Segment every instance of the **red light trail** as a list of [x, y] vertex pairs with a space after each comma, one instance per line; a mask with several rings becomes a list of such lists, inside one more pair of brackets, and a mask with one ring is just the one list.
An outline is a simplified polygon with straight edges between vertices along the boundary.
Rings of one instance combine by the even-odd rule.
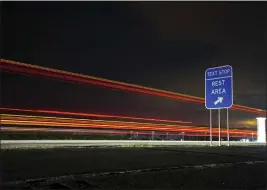
[[99, 114], [85, 113], [67, 112], [63, 111], [47, 110], [34, 110], [26, 109], [8, 108], [0, 108], [0, 110], [7, 111], [17, 111], [21, 112], [40, 113], [50, 114], [67, 115], [84, 117], [91, 117], [110, 118], [115, 118], [124, 119], [137, 120], [150, 121], [161, 122], [180, 123], [189, 124], [193, 122], [182, 121], [166, 120], [162, 119], [150, 118], [145, 118], [135, 117], [125, 116], [109, 115]]
[[[69, 118], [55, 117], [39, 116], [19, 115], [5, 114], [1, 114], [1, 122], [3, 126], [9, 125], [30, 126], [62, 127], [66, 127], [74, 129], [78, 131], [81, 130], [78, 128], [87, 129], [106, 129], [127, 130], [150, 131], [165, 132], [170, 132], [203, 133], [209, 133], [209, 128], [205, 127], [190, 126], [176, 125], [163, 124], [143, 123], [135, 122], [113, 121], [101, 120], [83, 119]], [[231, 135], [238, 135], [251, 134], [252, 131], [248, 130], [241, 130], [231, 129], [230, 132]], [[217, 135], [218, 131], [217, 129], [213, 129], [213, 135]], [[221, 134], [225, 134], [228, 132], [224, 129], [221, 129]]]
[[[138, 85], [131, 84], [115, 81], [85, 75], [69, 72], [54, 69], [33, 65], [18, 62], [2, 59], [1, 58], [1, 63], [0, 68], [10, 71], [22, 73], [27, 74], [47, 77], [66, 81], [79, 83], [84, 84], [92, 84], [112, 88], [123, 90], [152, 95], [173, 99], [178, 100], [187, 101], [191, 102], [204, 104], [205, 102], [204, 98], [196, 97], [178, 93], [151, 88], [146, 87]], [[231, 109], [237, 110], [260, 114], [260, 115], [267, 114], [266, 110], [263, 110], [249, 107], [240, 105], [233, 105]]]

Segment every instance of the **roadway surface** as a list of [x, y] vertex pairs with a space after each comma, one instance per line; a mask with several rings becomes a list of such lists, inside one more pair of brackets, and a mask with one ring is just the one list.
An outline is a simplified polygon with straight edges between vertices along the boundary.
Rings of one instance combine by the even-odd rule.
[[[1, 147], [4, 148], [24, 148], [33, 147], [37, 148], [60, 147], [67, 147], [72, 146], [70, 147], [76, 146], [74, 147], [101, 146], [158, 146], [184, 146], [182, 145], [189, 146], [208, 146], [210, 145], [210, 141], [163, 141], [157, 140], [159, 141], [141, 140], [2, 140], [1, 143]], [[231, 140], [230, 145], [235, 146], [261, 146], [266, 145], [266, 143], [250, 142], [232, 141]], [[218, 141], [214, 141], [211, 143], [215, 146], [218, 146], [219, 142]], [[227, 145], [227, 141], [221, 141], [221, 145]]]
[[90, 147], [78, 148], [73, 147], [33, 149], [29, 148], [25, 149], [15, 148], [17, 149], [2, 149], [1, 155], [2, 185], [3, 189], [8, 189], [16, 187], [20, 189], [34, 188], [39, 189], [78, 189], [82, 187], [89, 189], [193, 189], [266, 189], [266, 148], [263, 146], [244, 147], [236, 146], [229, 147], [225, 146], [219, 147], [199, 146], [183, 146], [155, 147], [108, 147], [88, 148]]

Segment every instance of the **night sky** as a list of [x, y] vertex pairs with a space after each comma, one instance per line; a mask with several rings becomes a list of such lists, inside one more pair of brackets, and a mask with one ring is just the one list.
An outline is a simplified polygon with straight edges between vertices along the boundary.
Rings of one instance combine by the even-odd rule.
[[[232, 65], [234, 72], [234, 103], [262, 109], [266, 109], [266, 36], [267, 10], [266, 3], [219, 3], [144, 2], [16, 2], [2, 2], [2, 58], [95, 76], [198, 96], [204, 97], [204, 71], [210, 67], [224, 65]], [[109, 89], [67, 83], [40, 78], [3, 73], [2, 78], [2, 87], [3, 93], [2, 104], [6, 107], [40, 109], [48, 109], [94, 113], [115, 114], [185, 120], [192, 121], [197, 124], [208, 124], [208, 113], [203, 105], [188, 103]], [[236, 126], [236, 121], [254, 119], [256, 115], [232, 111], [229, 116]]]

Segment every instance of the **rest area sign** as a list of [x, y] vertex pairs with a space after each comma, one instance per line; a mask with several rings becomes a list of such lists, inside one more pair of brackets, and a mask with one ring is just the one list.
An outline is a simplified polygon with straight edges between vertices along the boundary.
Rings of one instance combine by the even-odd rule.
[[207, 69], [205, 73], [205, 105], [207, 109], [215, 109], [230, 108], [233, 104], [233, 79], [232, 81], [233, 72], [232, 68], [229, 64], [225, 66], [217, 67]]

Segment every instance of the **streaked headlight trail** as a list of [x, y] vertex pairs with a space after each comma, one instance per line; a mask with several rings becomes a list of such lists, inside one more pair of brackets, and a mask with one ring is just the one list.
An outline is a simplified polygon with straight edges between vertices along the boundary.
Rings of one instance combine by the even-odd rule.
[[[204, 98], [196, 97], [178, 93], [151, 88], [138, 85], [109, 80], [80, 74], [69, 72], [33, 65], [18, 62], [2, 59], [1, 60], [0, 68], [5, 70], [27, 74], [47, 77], [66, 81], [79, 83], [84, 84], [92, 84], [111, 88], [141, 93], [158, 96], [178, 100], [187, 101], [191, 102], [204, 104], [205, 102]], [[237, 110], [260, 114], [261, 115], [265, 115], [267, 114], [266, 110], [262, 110], [245, 106], [237, 105], [233, 105], [231, 109]]]
[[[100, 120], [84, 119], [65, 118], [59, 117], [53, 117], [35, 116], [23, 115], [1, 114], [1, 121], [4, 126], [6, 125], [33, 126], [40, 126], [63, 127], [75, 128], [92, 129], [107, 129], [126, 130], [147, 131], [170, 132], [196, 132], [200, 134], [204, 134], [209, 132], [209, 128], [205, 127], [189, 126], [179, 125], [157, 124], [149, 123], [129, 122]], [[230, 132], [231, 135], [242, 135], [247, 134], [248, 136], [252, 132], [248, 130], [236, 130], [232, 129]], [[222, 135], [226, 135], [227, 130], [223, 129], [221, 131]], [[214, 128], [213, 133], [217, 134], [218, 130]], [[78, 131], [82, 129], [74, 129]]]
[[133, 117], [127, 116], [109, 115], [100, 114], [86, 113], [80, 113], [70, 112], [51, 110], [34, 110], [26, 109], [8, 108], [0, 108], [0, 110], [5, 111], [17, 111], [21, 112], [38, 113], [52, 114], [61, 115], [67, 115], [83, 117], [90, 117], [109, 118], [116, 118], [120, 119], [139, 120], [147, 121], [162, 122], [177, 123], [181, 123], [188, 124], [193, 122], [185, 121], [178, 121], [162, 119], [154, 118], [147, 118]]
[[[149, 118], [103, 114], [87, 113], [80, 113], [52, 110], [37, 110], [13, 108], [0, 108], [1, 111], [12, 112], [22, 112], [26, 114], [51, 114], [55, 117], [28, 115], [1, 114], [1, 124], [3, 124], [5, 130], [20, 130], [55, 131], [88, 131], [88, 129], [96, 131], [96, 129], [107, 130], [124, 130], [125, 133], [130, 132], [126, 130], [134, 130], [143, 133], [152, 133], [146, 131], [154, 131], [158, 133], [174, 132], [196, 133], [200, 136], [205, 134], [205, 136], [210, 133], [209, 128], [192, 125], [192, 121], [179, 121], [156, 118]], [[18, 62], [2, 59], [0, 59], [1, 62], [0, 67], [5, 71], [9, 71], [29, 75], [41, 76], [43, 77], [81, 84], [91, 84], [99, 86], [145, 94], [183, 101], [204, 104], [205, 102], [204, 98], [177, 93], [138, 85], [121, 82], [75, 73], [65, 71]], [[266, 110], [262, 110], [245, 106], [237, 105], [233, 105], [231, 109], [262, 115], [266, 115]], [[253, 132], [250, 130], [243, 130], [231, 129], [230, 132], [231, 137], [245, 135], [249, 135]], [[216, 128], [211, 131], [217, 137], [218, 131]], [[222, 136], [225, 136], [227, 132], [225, 129], [221, 129]], [[26, 128], [23, 126], [34, 126], [38, 128]], [[67, 116], [76, 117], [82, 117], [80, 118], [67, 118]], [[61, 127], [66, 127], [70, 129], [58, 129]], [[9, 125], [21, 126], [13, 128]], [[48, 129], [44, 127], [55, 127], [52, 129]], [[132, 120], [130, 121], [120, 121], [122, 120]], [[120, 133], [120, 131], [116, 131], [116, 133]], [[194, 136], [192, 133], [190, 136]]]

